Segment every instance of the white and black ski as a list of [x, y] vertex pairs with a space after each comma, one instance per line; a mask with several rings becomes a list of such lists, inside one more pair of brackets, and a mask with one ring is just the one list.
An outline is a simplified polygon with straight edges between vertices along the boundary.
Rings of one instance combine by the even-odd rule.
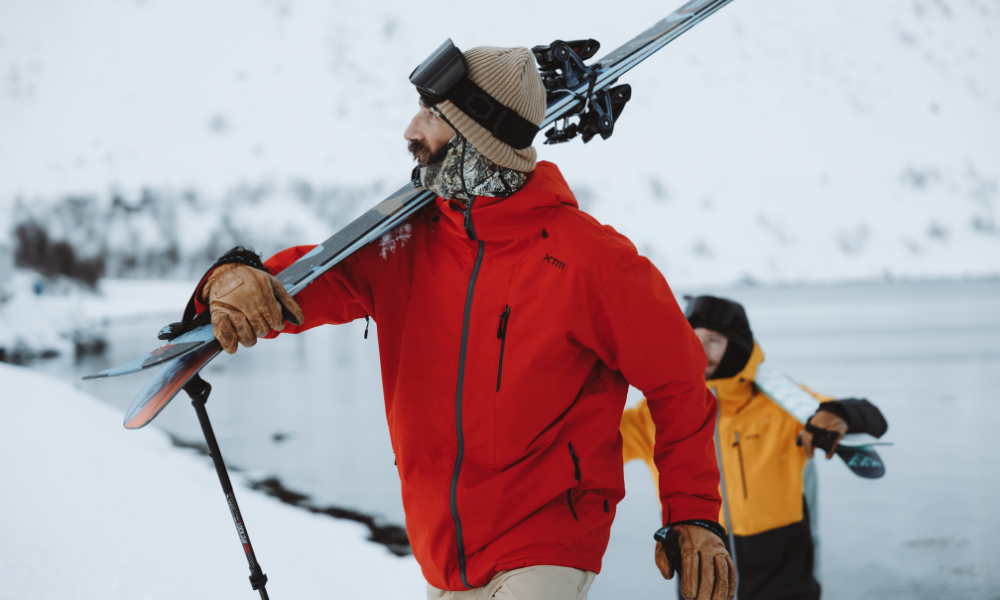
[[[547, 112], [540, 128], [555, 124], [546, 134], [546, 143], [560, 143], [582, 134], [585, 143], [598, 134], [605, 139], [613, 133], [615, 123], [631, 94], [629, 86], [610, 87], [625, 73], [732, 0], [692, 0], [631, 40], [590, 65], [583, 62], [595, 54], [600, 45], [594, 40], [567, 42], [557, 40], [548, 46], [538, 46], [533, 49], [547, 90]], [[197, 326], [157, 349], [128, 363], [85, 377], [91, 379], [124, 375], [158, 365], [165, 365], [140, 393], [126, 415], [125, 426], [129, 428], [141, 427], [150, 421], [197, 372], [220, 352], [221, 348], [213, 335], [211, 325], [203, 315]], [[435, 198], [435, 194], [424, 189], [415, 181], [411, 181], [276, 276], [293, 296], [336, 264], [398, 226]]]

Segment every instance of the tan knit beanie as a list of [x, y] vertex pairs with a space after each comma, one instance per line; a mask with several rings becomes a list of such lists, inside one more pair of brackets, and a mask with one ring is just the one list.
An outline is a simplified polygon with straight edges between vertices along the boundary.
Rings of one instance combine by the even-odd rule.
[[[534, 125], [540, 125], [545, 116], [547, 108], [545, 89], [532, 53], [525, 47], [506, 48], [488, 47], [477, 47], [463, 53], [468, 64], [470, 80], [492, 97]], [[480, 153], [501, 166], [523, 172], [530, 172], [535, 168], [537, 153], [533, 146], [518, 150], [494, 137], [490, 132], [474, 121], [450, 101], [445, 100], [436, 105], [448, 120]]]

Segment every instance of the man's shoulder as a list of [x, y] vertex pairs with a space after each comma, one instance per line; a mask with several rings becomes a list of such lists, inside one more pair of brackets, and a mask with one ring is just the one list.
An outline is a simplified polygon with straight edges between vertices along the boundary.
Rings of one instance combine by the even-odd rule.
[[560, 205], [550, 223], [554, 232], [565, 233], [564, 237], [560, 236], [573, 250], [595, 258], [607, 259], [611, 255], [618, 257], [625, 253], [638, 253], [635, 247], [629, 239], [614, 229], [611, 225], [603, 224], [591, 215], [576, 207], [569, 205]]
[[592, 215], [574, 206], [561, 204], [552, 220], [553, 227], [564, 228], [578, 236], [582, 246], [599, 243], [604, 250], [616, 248], [635, 251], [635, 245], [626, 237], [617, 231], [614, 227], [600, 222]]
[[602, 224], [590, 215], [576, 207], [568, 205], [560, 205], [545, 227], [547, 237], [546, 244], [560, 260], [576, 265], [596, 286], [602, 287], [610, 278], [622, 260], [639, 259], [636, 248], [627, 238], [616, 231], [613, 227]]
[[615, 230], [612, 226], [603, 224], [591, 215], [579, 208], [579, 204], [557, 165], [546, 161], [540, 161], [524, 189], [529, 193], [555, 196], [554, 206], [556, 213], [551, 222], [552, 228], [561, 227], [575, 234], [583, 245], [599, 244], [603, 250], [618, 248], [625, 250], [635, 250], [634, 246], [626, 237]]

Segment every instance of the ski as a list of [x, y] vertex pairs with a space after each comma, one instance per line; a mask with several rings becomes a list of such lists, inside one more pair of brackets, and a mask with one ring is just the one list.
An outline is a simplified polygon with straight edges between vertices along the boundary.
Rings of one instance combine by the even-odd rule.
[[858, 433], [860, 434], [845, 434], [841, 439], [835, 451], [836, 455], [840, 457], [848, 468], [856, 475], [863, 478], [872, 479], [880, 478], [885, 475], [886, 470], [885, 463], [875, 449], [874, 446], [892, 446], [891, 442], [880, 442], [871, 435]]
[[[547, 115], [542, 124], [543, 128], [559, 120], [577, 115], [621, 76], [664, 46], [732, 0], [693, 0], [592, 65], [581, 69], [587, 77], [574, 77], [570, 85], [549, 91]], [[397, 226], [435, 198], [434, 194], [424, 189], [416, 182], [410, 182], [318, 246], [311, 252], [276, 276], [293, 296], [334, 265]], [[85, 377], [91, 379], [124, 375], [156, 366], [194, 351], [213, 340], [211, 324], [203, 316], [198, 326], [158, 348], [125, 364]], [[554, 133], [566, 130], [557, 128], [545, 133], [550, 141]], [[594, 91], [589, 99], [586, 93], [591, 86], [591, 78]], [[557, 40], [551, 46], [566, 43]]]
[[[433, 200], [434, 194], [425, 190], [414, 182], [410, 182], [325, 241], [280, 273], [275, 276], [293, 296], [326, 271], [362, 247], [399, 225], [420, 208]], [[122, 365], [83, 378], [93, 379], [123, 375], [139, 371], [180, 358], [205, 346], [215, 339], [211, 324], [206, 317], [200, 316], [201, 323], [196, 322], [196, 327], [153, 351]]]
[[128, 409], [124, 421], [125, 428], [130, 429], [141, 428], [155, 418], [176, 394], [192, 379], [200, 372], [203, 367], [222, 351], [220, 344], [213, 339], [196, 350], [179, 357], [165, 366], [145, 385]]
[[[632, 93], [628, 84], [611, 88], [620, 77], [672, 41], [733, 0], [692, 0], [651, 27], [589, 66], [583, 62], [595, 55], [600, 46], [595, 40], [561, 41], [533, 48], [547, 92], [547, 113], [539, 129], [554, 125], [545, 135], [545, 144], [563, 143], [581, 134], [585, 143], [597, 135], [607, 140]], [[194, 322], [195, 327], [156, 349], [125, 364], [85, 377], [91, 379], [119, 376], [162, 365], [162, 369], [142, 391], [126, 414], [125, 427], [132, 429], [146, 425], [194, 375], [220, 352], [205, 312]], [[275, 276], [293, 296], [338, 263], [401, 224], [419, 210], [433, 201], [436, 195], [420, 186], [419, 181], [411, 181], [280, 273]]]

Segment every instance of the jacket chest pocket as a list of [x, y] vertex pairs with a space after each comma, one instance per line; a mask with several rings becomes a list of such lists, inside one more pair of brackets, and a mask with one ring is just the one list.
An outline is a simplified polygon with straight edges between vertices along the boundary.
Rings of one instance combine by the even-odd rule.
[[497, 337], [500, 341], [500, 348], [498, 365], [497, 370], [497, 380], [496, 391], [499, 392], [501, 388], [504, 353], [506, 348], [506, 343], [507, 329], [511, 312], [511, 308], [508, 304], [504, 311], [500, 316], [500, 320], [497, 333]]
[[748, 500], [749, 496], [746, 471], [746, 459], [744, 455], [744, 442], [746, 438], [739, 430], [735, 430], [732, 445], [735, 450], [740, 478], [742, 494], [744, 500]]
[[768, 447], [771, 418], [766, 418], [761, 421], [746, 421], [734, 423], [728, 442], [731, 450], [729, 454], [731, 464], [725, 466], [737, 474], [739, 479], [738, 486], [734, 485], [730, 493], [738, 496], [748, 502], [754, 495], [754, 487], [761, 484], [760, 477], [762, 462], [768, 460]]
[[497, 406], [500, 391], [503, 385], [505, 355], [509, 355], [510, 349], [507, 343], [508, 326], [513, 309], [504, 303], [502, 311], [478, 317], [478, 344], [470, 353], [470, 359], [467, 364], [465, 397], [463, 401], [463, 419], [464, 443], [468, 460], [478, 463], [494, 465], [496, 460], [496, 448]]

